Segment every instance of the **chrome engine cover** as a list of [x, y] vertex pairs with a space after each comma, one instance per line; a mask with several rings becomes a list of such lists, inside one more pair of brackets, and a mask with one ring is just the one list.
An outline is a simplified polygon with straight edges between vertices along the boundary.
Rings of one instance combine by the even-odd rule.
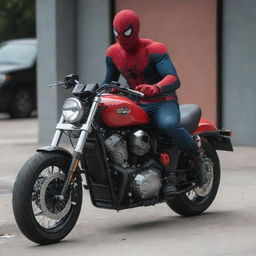
[[161, 180], [160, 171], [156, 169], [152, 168], [149, 169], [141, 172], [136, 175], [133, 181], [132, 186], [132, 190], [135, 195], [138, 196], [143, 199], [147, 199], [157, 197], [159, 193], [160, 189], [162, 185]]
[[149, 134], [145, 131], [141, 130], [136, 130], [138, 131], [134, 131], [129, 137], [129, 147], [132, 153], [133, 152], [135, 155], [140, 156], [141, 156], [149, 152], [150, 148], [150, 138]]
[[127, 168], [129, 166], [128, 161], [128, 157], [129, 157], [126, 143], [122, 138], [122, 136], [118, 134], [113, 134], [105, 140], [105, 145], [107, 150], [110, 155], [111, 160], [117, 164], [123, 167], [123, 168]]

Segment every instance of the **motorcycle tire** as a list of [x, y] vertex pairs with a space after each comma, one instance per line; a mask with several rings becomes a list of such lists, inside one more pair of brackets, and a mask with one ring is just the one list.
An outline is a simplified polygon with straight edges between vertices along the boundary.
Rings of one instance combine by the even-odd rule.
[[[80, 174], [77, 170], [74, 180], [76, 185], [75, 193], [74, 190], [69, 190], [63, 202], [59, 201], [54, 196], [60, 193], [64, 183], [65, 177], [71, 163], [71, 158], [57, 152], [52, 153], [44, 152], [39, 152], [33, 156], [24, 164], [17, 177], [13, 190], [13, 196], [12, 200], [13, 204], [13, 210], [16, 221], [23, 234], [29, 239], [34, 242], [42, 245], [54, 243], [58, 242], [68, 235], [75, 225], [80, 213], [82, 201], [82, 183]], [[75, 200], [73, 197], [73, 192], [75, 195]]]
[[[202, 146], [204, 150], [205, 157], [207, 157], [213, 163], [212, 167], [213, 173], [212, 183], [211, 188], [207, 195], [202, 196], [197, 194], [194, 189], [189, 192], [181, 194], [170, 200], [166, 202], [167, 204], [172, 210], [180, 215], [188, 217], [193, 216], [199, 215], [205, 211], [213, 202], [217, 193], [220, 181], [220, 165], [218, 156], [216, 151], [210, 143], [203, 141]], [[194, 193], [196, 196], [191, 198], [189, 193]]]

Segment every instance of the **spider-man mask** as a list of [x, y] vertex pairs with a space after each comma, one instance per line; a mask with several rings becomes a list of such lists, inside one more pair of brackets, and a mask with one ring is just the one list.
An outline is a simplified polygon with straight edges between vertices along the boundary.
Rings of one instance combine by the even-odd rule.
[[127, 10], [123, 10], [116, 14], [113, 22], [113, 26], [114, 34], [118, 42], [122, 48], [126, 51], [132, 51], [136, 49], [139, 44], [139, 31], [140, 23], [138, 15], [133, 11], [131, 10], [125, 9]]

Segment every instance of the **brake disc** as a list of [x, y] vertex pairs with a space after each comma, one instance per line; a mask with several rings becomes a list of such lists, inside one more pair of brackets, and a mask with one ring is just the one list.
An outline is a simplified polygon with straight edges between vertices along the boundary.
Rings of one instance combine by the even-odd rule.
[[[60, 180], [64, 182], [65, 176], [62, 174], [58, 172], [59, 173], [53, 173], [46, 177], [42, 183], [41, 187], [40, 196], [40, 203], [41, 209], [43, 214], [49, 218], [56, 220], [59, 220], [65, 217], [68, 213], [71, 207], [71, 198], [70, 194], [67, 200], [65, 198], [63, 202], [59, 202], [58, 200], [54, 198], [55, 194], [50, 200], [56, 205], [49, 205], [49, 199], [47, 202], [46, 197], [46, 193], [49, 188], [50, 183], [51, 183], [55, 180]], [[65, 204], [64, 208], [63, 204]]]

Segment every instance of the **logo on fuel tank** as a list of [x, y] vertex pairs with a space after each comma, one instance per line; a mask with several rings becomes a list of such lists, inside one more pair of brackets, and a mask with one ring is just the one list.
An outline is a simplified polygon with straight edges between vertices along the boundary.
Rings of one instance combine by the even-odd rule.
[[128, 115], [131, 111], [131, 109], [129, 109], [124, 105], [125, 106], [120, 107], [122, 108], [116, 109], [116, 113], [121, 115], [124, 116]]

